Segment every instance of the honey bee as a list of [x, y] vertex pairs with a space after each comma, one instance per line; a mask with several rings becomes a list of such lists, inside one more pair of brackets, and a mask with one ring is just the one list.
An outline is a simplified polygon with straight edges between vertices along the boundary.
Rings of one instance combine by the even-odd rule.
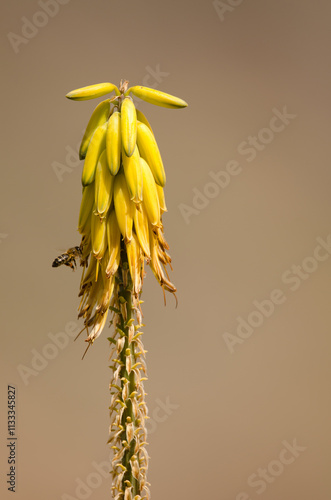
[[77, 266], [76, 259], [79, 258], [81, 262], [82, 254], [82, 249], [79, 245], [74, 247], [70, 248], [64, 253], [59, 256], [53, 261], [52, 266], [53, 267], [58, 267], [62, 265], [65, 265], [70, 267], [74, 270]]

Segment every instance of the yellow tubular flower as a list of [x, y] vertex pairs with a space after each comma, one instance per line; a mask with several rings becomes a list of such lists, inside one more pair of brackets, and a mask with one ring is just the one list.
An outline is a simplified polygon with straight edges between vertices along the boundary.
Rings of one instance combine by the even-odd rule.
[[166, 181], [166, 177], [162, 160], [157, 143], [153, 134], [149, 128], [144, 124], [138, 121], [137, 132], [137, 143], [141, 157], [145, 159], [151, 170], [153, 174], [156, 183], [163, 187], [165, 186]]
[[114, 187], [114, 203], [115, 209], [118, 225], [122, 234], [123, 238], [127, 241], [131, 240], [132, 236], [133, 214], [134, 206], [130, 198], [130, 197], [125, 177], [123, 173], [119, 173], [115, 178]]
[[158, 195], [155, 181], [151, 170], [145, 160], [142, 157], [140, 160], [142, 172], [143, 182], [143, 204], [146, 210], [147, 215], [150, 222], [153, 226], [160, 226], [160, 208], [159, 199]]
[[149, 262], [150, 256], [149, 233], [149, 222], [148, 218], [144, 204], [140, 204], [142, 205], [134, 209], [134, 226], [137, 237], [141, 248], [143, 253]]
[[102, 152], [105, 148], [106, 144], [106, 138], [107, 122], [97, 127], [89, 143], [86, 155], [83, 169], [82, 174], [82, 182], [83, 186], [87, 185], [94, 181], [97, 163]]
[[129, 157], [133, 154], [136, 145], [137, 131], [137, 120], [135, 106], [131, 98], [125, 98], [122, 103], [121, 110], [121, 134], [123, 147], [126, 155]]
[[182, 108], [187, 106], [187, 103], [181, 99], [161, 91], [142, 86], [136, 86], [129, 88], [125, 95], [131, 93], [137, 97], [148, 102], [159, 106], [171, 108]]
[[110, 172], [108, 167], [105, 149], [101, 154], [99, 158], [96, 170], [95, 179], [95, 212], [100, 218], [104, 218], [106, 215], [110, 206], [112, 200], [114, 176], [112, 176]]
[[122, 160], [124, 172], [125, 177], [131, 200], [135, 203], [140, 203], [143, 198], [143, 177], [139, 154], [137, 146], [132, 155], [129, 157], [125, 154], [124, 147], [122, 153]]
[[96, 98], [105, 95], [114, 91], [118, 94], [119, 92], [117, 86], [111, 83], [100, 83], [102, 84], [97, 84], [84, 87], [74, 90], [70, 92], [66, 95], [67, 98], [73, 100], [87, 100]]
[[93, 255], [94, 255], [96, 259], [100, 260], [103, 256], [106, 250], [107, 246], [106, 222], [98, 217], [97, 215], [93, 214], [91, 216], [91, 238]]
[[115, 176], [120, 168], [121, 160], [122, 141], [121, 138], [121, 116], [118, 111], [114, 111], [108, 121], [107, 131], [106, 136], [106, 148], [108, 165], [110, 170], [110, 173]]
[[[92, 211], [94, 203], [94, 193], [95, 187], [93, 183], [83, 188], [83, 192], [80, 210], [79, 214], [78, 231], [82, 234], [89, 234], [90, 232], [90, 218]], [[86, 227], [88, 223], [89, 227]]]
[[110, 108], [110, 99], [106, 99], [96, 106], [93, 112], [89, 121], [82, 140], [79, 151], [79, 156], [80, 160], [85, 158], [89, 143], [97, 127], [107, 122], [109, 116]]

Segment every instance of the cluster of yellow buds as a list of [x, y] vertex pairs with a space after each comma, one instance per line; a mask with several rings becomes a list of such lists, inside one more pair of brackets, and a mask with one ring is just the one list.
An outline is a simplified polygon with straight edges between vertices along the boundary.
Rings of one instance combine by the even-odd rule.
[[66, 95], [69, 99], [84, 100], [99, 97], [110, 92], [115, 92], [115, 96], [102, 101], [94, 110], [87, 126], [81, 145], [79, 154], [84, 163], [82, 174], [83, 193], [79, 217], [78, 229], [82, 236], [81, 248], [84, 268], [89, 259], [88, 267], [82, 276], [80, 294], [82, 298], [79, 310], [79, 317], [83, 317], [86, 329], [90, 331], [86, 340], [91, 343], [99, 336], [105, 324], [114, 289], [116, 274], [121, 262], [123, 251], [126, 256], [133, 285], [133, 290], [136, 295], [140, 294], [144, 273], [144, 262], [148, 263], [163, 289], [173, 293], [177, 290], [170, 280], [165, 267], [172, 262], [168, 251], [169, 247], [163, 235], [162, 214], [166, 209], [163, 187], [166, 179], [162, 159], [151, 126], [143, 113], [136, 109], [130, 94], [152, 103], [171, 108], [185, 107], [186, 103], [182, 100], [159, 91], [140, 86], [128, 88], [128, 81], [122, 81], [119, 88], [110, 83], [99, 84], [75, 90]]

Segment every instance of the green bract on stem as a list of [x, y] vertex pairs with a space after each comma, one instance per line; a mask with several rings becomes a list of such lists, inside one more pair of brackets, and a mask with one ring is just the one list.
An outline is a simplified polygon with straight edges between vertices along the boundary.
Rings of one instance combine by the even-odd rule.
[[144, 421], [147, 417], [147, 408], [145, 402], [145, 394], [143, 381], [146, 380], [145, 351], [141, 339], [141, 316], [139, 296], [134, 292], [125, 249], [121, 250], [122, 259], [118, 270], [111, 309], [113, 310], [113, 323], [115, 327], [115, 335], [109, 339], [113, 346], [111, 357], [112, 363], [113, 376], [110, 386], [112, 398], [110, 408], [111, 421], [109, 442], [114, 450], [115, 454], [112, 464], [113, 486], [113, 493], [115, 498], [134, 499], [149, 498], [149, 491], [146, 479], [146, 473], [148, 465], [148, 455], [145, 449], [147, 435]]

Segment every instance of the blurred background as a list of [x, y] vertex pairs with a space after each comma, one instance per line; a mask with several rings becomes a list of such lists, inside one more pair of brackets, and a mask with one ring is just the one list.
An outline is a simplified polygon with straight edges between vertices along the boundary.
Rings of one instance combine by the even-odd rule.
[[76, 151], [96, 101], [72, 102], [65, 99], [66, 92], [82, 86], [108, 81], [118, 84], [121, 78], [168, 92], [188, 101], [188, 109], [172, 110], [141, 103], [140, 107], [153, 126], [167, 172], [165, 231], [173, 261], [172, 281], [178, 286], [178, 309], [170, 295], [164, 308], [162, 292], [149, 269], [144, 284], [144, 343], [147, 350], [150, 461], [149, 478], [154, 499], [212, 497], [221, 500], [294, 500], [327, 500], [331, 499], [330, 464], [331, 229], [330, 170], [330, 2], [255, 0], [157, 2], [153, 1], [20, 0], [2, 3], [2, 180], [0, 188], [1, 328], [1, 498], [8, 498], [7, 384], [17, 387], [17, 454], [16, 499], [111, 499], [108, 471], [111, 455], [107, 445], [109, 420], [109, 333], [106, 329], [82, 362], [84, 339], [72, 340], [83, 324], [77, 318], [80, 271], [50, 267], [55, 257], [80, 241], [76, 228], [81, 195], [81, 165]]

